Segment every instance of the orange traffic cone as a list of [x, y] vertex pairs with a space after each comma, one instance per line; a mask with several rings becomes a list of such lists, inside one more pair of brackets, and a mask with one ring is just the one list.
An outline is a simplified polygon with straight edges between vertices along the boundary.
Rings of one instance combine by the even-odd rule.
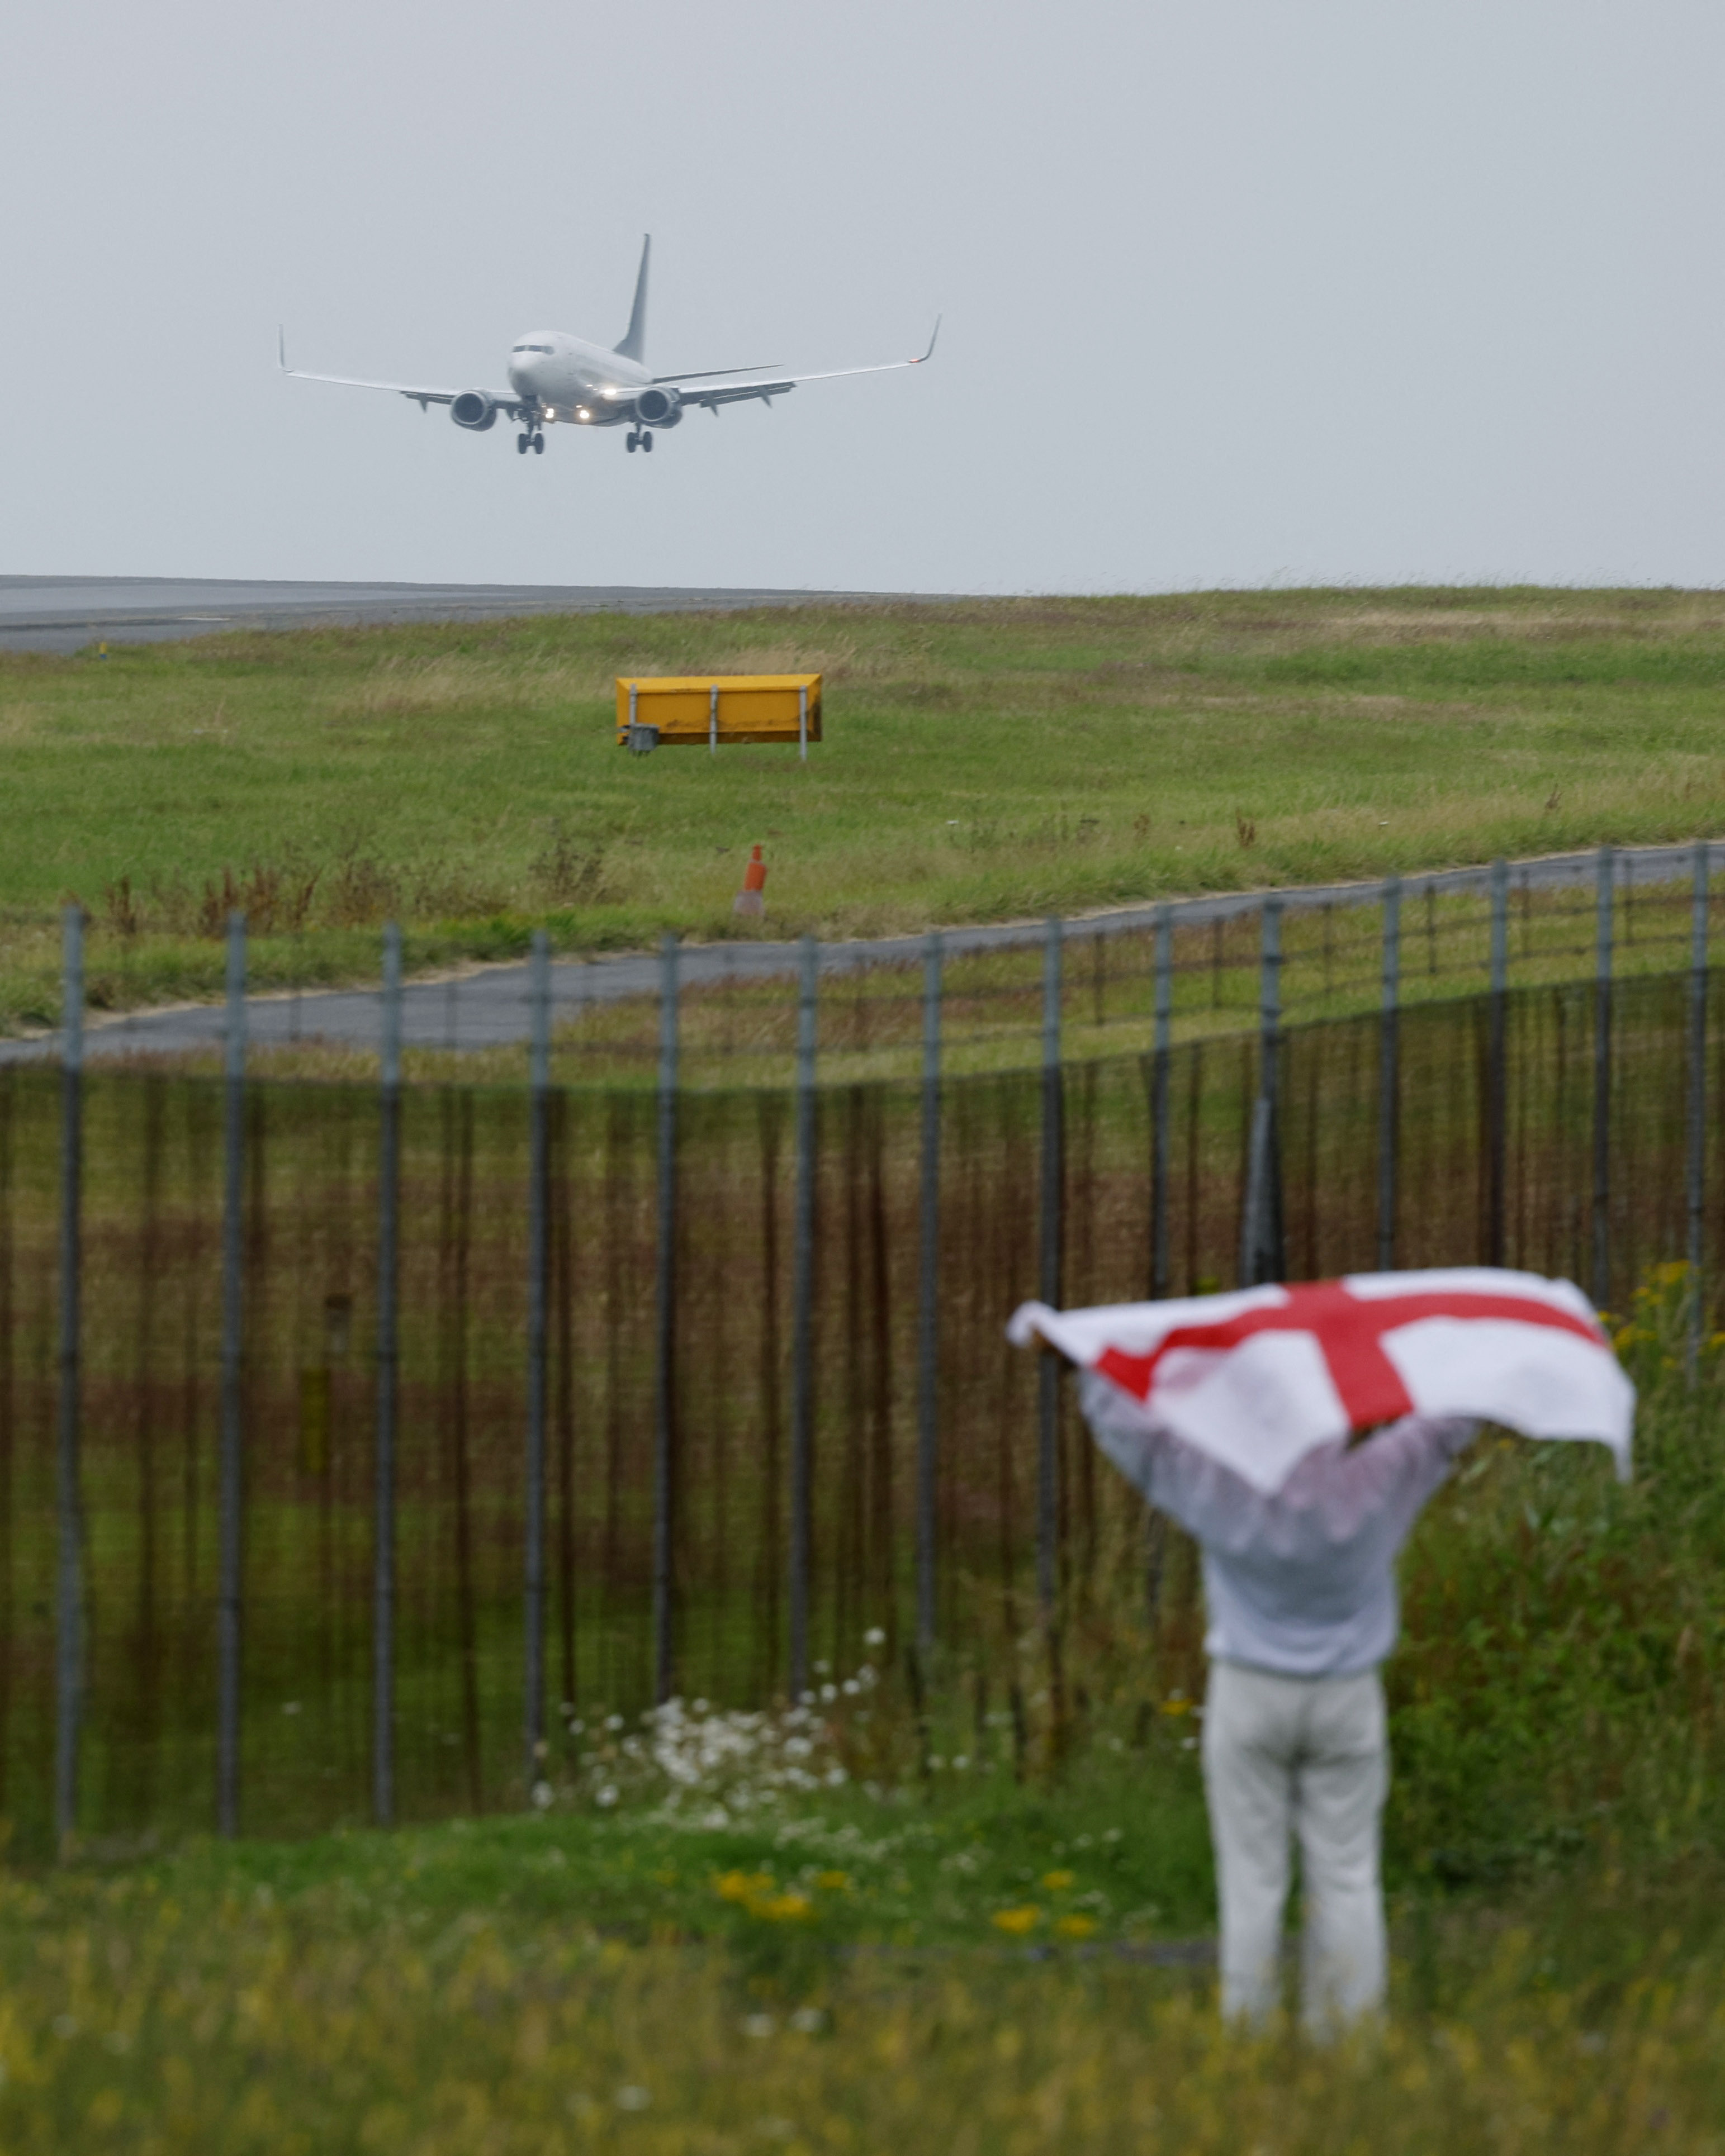
[[761, 844], [752, 846], [751, 859], [746, 865], [742, 889], [733, 901], [734, 915], [758, 917], [764, 914], [764, 887], [767, 874]]

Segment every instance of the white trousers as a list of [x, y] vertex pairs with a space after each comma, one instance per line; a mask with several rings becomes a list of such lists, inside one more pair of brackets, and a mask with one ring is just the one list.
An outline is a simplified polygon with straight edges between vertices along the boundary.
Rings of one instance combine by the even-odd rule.
[[1317, 2035], [1345, 2025], [1381, 2006], [1385, 1989], [1385, 1929], [1379, 1871], [1379, 1827], [1388, 1781], [1385, 1707], [1377, 1670], [1343, 1677], [1293, 1678], [1218, 1660], [1211, 1664], [1204, 1717], [1203, 1757], [1220, 1900], [1222, 2006], [1224, 2015], [1262, 2022], [1278, 2005], [1280, 1943], [1290, 1875], [1290, 1838], [1300, 1844], [1303, 1900], [1302, 2006], [1305, 2025]]

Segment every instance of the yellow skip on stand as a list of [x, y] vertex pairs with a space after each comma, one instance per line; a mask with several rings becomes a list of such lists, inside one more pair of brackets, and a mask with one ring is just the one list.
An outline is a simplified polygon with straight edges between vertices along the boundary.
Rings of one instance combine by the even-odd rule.
[[642, 755], [660, 746], [706, 746], [715, 753], [721, 743], [795, 744], [805, 759], [809, 743], [821, 741], [821, 675], [797, 675], [680, 677], [616, 677], [618, 744]]

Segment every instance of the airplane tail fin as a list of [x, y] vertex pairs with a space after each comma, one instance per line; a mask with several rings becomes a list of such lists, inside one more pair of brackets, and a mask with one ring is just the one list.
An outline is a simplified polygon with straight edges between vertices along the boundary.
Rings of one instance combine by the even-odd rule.
[[626, 334], [614, 349], [619, 356], [639, 362], [643, 362], [644, 341], [650, 249], [650, 235], [644, 237], [631, 316]]

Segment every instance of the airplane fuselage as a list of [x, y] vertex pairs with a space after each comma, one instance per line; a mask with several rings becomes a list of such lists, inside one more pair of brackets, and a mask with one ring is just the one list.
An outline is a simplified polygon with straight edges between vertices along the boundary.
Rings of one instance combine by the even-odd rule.
[[651, 384], [648, 368], [616, 352], [560, 331], [526, 332], [512, 346], [507, 371], [511, 389], [522, 401], [536, 400], [545, 419], [588, 426], [619, 425], [634, 418], [636, 394]]

